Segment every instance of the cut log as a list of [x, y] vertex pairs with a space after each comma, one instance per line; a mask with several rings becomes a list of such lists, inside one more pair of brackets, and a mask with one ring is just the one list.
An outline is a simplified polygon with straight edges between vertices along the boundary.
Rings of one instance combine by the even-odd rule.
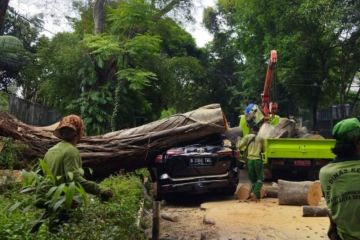
[[[251, 191], [251, 187], [250, 184], [245, 184], [239, 183], [237, 186], [236, 190], [234, 194], [236, 199], [242, 200], [246, 200], [249, 199]], [[265, 197], [265, 191], [266, 191], [264, 186], [263, 185], [260, 191], [260, 194], [261, 198]]]
[[249, 198], [250, 196], [250, 189], [251, 189], [249, 185], [247, 184], [240, 184], [240, 182], [237, 186], [236, 190], [234, 194], [236, 199], [243, 200], [245, 200]]
[[303, 206], [303, 217], [325, 217], [329, 216], [329, 212], [328, 208], [325, 208], [313, 206]]
[[265, 186], [265, 197], [270, 198], [278, 198], [278, 194], [279, 188], [278, 186]]
[[[152, 163], [151, 161], [155, 155], [171, 147], [191, 143], [209, 138], [213, 138], [218, 135], [224, 133], [227, 127], [227, 122], [219, 104], [212, 104], [187, 113], [174, 115], [168, 118], [156, 121], [139, 127], [112, 132], [98, 136], [84, 137], [77, 146], [80, 151], [83, 161], [83, 166], [92, 168], [94, 171], [94, 177], [105, 177], [122, 169], [131, 170], [142, 167], [147, 167]], [[37, 127], [28, 125], [21, 122], [12, 116], [6, 113], [0, 113], [0, 136], [11, 138], [25, 143], [28, 147], [23, 154], [26, 159], [35, 159], [43, 157], [47, 150], [59, 141], [52, 133], [57, 125], [56, 123], [47, 127]]]
[[312, 182], [308, 181], [294, 182], [282, 180], [278, 180], [279, 190], [278, 194], [279, 204], [282, 205], [299, 205], [297, 206], [306, 205], [315, 206], [319, 204], [322, 196], [321, 186], [319, 181]]

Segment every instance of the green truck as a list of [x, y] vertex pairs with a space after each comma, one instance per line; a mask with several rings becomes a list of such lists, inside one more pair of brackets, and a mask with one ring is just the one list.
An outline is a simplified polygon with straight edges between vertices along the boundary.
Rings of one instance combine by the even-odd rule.
[[314, 180], [318, 178], [319, 169], [331, 161], [335, 156], [331, 150], [335, 144], [335, 139], [310, 139], [288, 138], [281, 138], [279, 139], [266, 139], [265, 141], [264, 152], [262, 153], [262, 157], [265, 167], [265, 178], [270, 179], [276, 179], [280, 178], [291, 179], [295, 179]]

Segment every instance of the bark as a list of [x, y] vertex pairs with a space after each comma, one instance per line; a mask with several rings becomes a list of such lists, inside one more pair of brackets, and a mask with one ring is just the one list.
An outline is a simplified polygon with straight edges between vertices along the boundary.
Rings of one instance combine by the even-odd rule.
[[[251, 186], [248, 184], [243, 184], [239, 183], [234, 194], [236, 199], [242, 200], [246, 200], [249, 199], [251, 191]], [[266, 196], [265, 190], [264, 186], [263, 186], [260, 191], [260, 197], [262, 198]]]
[[278, 198], [279, 187], [277, 186], [266, 186], [265, 189], [265, 196], [269, 198]]
[[241, 184], [239, 183], [234, 194], [236, 199], [243, 200], [245, 200], [249, 198], [250, 196], [250, 186], [246, 184]]
[[[212, 104], [184, 114], [179, 114], [138, 127], [112, 132], [102, 135], [96, 136], [84, 137], [77, 146], [83, 159], [83, 166], [92, 168], [94, 171], [94, 177], [105, 177], [122, 169], [127, 170], [132, 170], [138, 168], [151, 166], [153, 157], [167, 149], [172, 147], [195, 142], [208, 137], [217, 136], [225, 131], [227, 123], [219, 104]], [[58, 123], [52, 125], [47, 127], [37, 127], [28, 125], [21, 122], [10, 115], [5, 113], [0, 113], [0, 136], [13, 138], [26, 144], [29, 147], [23, 152], [25, 159], [35, 159], [43, 157], [47, 150], [59, 141], [52, 133]]]
[[325, 217], [329, 216], [329, 210], [326, 208], [319, 207], [313, 206], [303, 206], [303, 217]]
[[322, 196], [321, 186], [319, 181], [311, 182], [312, 181], [292, 182], [290, 181], [278, 180], [279, 189], [278, 196], [280, 205], [299, 205], [297, 206], [306, 205], [315, 206], [319, 204]]
[[0, 0], [0, 35], [3, 35], [4, 29], [4, 25], [6, 12], [8, 7], [9, 1], [10, 0]]
[[94, 34], [102, 33], [104, 30], [104, 26], [105, 16], [104, 14], [105, 0], [96, 0], [94, 6], [93, 10], [94, 28]]

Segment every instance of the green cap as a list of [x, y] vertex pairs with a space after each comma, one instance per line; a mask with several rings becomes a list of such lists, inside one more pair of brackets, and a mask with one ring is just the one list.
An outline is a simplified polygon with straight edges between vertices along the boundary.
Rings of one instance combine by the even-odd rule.
[[334, 138], [338, 141], [342, 142], [349, 143], [359, 140], [360, 140], [360, 123], [358, 119], [356, 118], [350, 118], [341, 121], [336, 124], [333, 129], [332, 134]]

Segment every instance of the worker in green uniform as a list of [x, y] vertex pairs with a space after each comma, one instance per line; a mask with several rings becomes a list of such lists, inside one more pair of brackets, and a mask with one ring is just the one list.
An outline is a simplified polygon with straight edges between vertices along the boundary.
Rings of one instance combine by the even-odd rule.
[[330, 215], [331, 225], [328, 234], [330, 239], [351, 240], [360, 239], [360, 123], [358, 119], [353, 118], [343, 120], [335, 125], [332, 132], [333, 136], [336, 140], [335, 146], [332, 150], [336, 157], [332, 162], [321, 168], [319, 176], [323, 193], [328, 207], [330, 211]]
[[264, 179], [263, 172], [263, 163], [261, 157], [261, 153], [263, 150], [263, 141], [260, 137], [256, 135], [258, 131], [258, 126], [252, 126], [252, 132], [241, 139], [240, 144], [239, 142], [238, 148], [241, 149], [245, 147], [245, 151], [247, 162], [247, 166], [249, 179], [251, 183], [251, 189], [250, 198], [253, 200], [259, 200], [261, 197], [260, 191], [262, 187]]
[[63, 118], [54, 132], [54, 135], [61, 139], [62, 141], [49, 149], [44, 158], [45, 161], [48, 165], [53, 175], [57, 177], [59, 183], [68, 182], [69, 172], [73, 172], [73, 180], [78, 183], [80, 183], [86, 192], [100, 197], [101, 199], [106, 200], [112, 196], [111, 190], [105, 190], [100, 188], [99, 185], [94, 182], [87, 180], [81, 176], [80, 171], [82, 167], [82, 162], [79, 151], [75, 146], [79, 141], [83, 135], [84, 131], [84, 127], [82, 119], [76, 115], [70, 115]]
[[[75, 146], [80, 140], [84, 133], [84, 127], [82, 119], [76, 115], [70, 115], [63, 118], [54, 132], [55, 136], [63, 140], [48, 150], [44, 158], [45, 163], [47, 164], [51, 172], [55, 177], [58, 184], [64, 183], [72, 181], [79, 183], [87, 193], [93, 194], [105, 201], [112, 197], [114, 193], [109, 189], [102, 189], [99, 185], [94, 182], [86, 180], [81, 173], [82, 162], [79, 151]], [[40, 208], [44, 208], [45, 211], [40, 220], [36, 221], [31, 230], [31, 232], [37, 232], [41, 226], [43, 221], [50, 216], [51, 209], [49, 209], [46, 203], [47, 201], [46, 194], [48, 190], [45, 185], [45, 188], [41, 188], [37, 193], [35, 205]], [[49, 227], [51, 231], [57, 231], [57, 225], [61, 224], [61, 222], [67, 220], [69, 217], [66, 212], [60, 212], [54, 221], [50, 221]], [[73, 201], [73, 207], [76, 207], [77, 203]], [[69, 178], [71, 174], [72, 179]]]
[[[255, 125], [260, 125], [263, 120], [264, 120], [264, 116], [259, 106], [255, 104], [252, 103], [248, 105], [244, 111], [244, 112], [245, 113], [240, 115], [239, 128], [241, 129], [243, 136], [244, 137], [249, 134], [252, 126]], [[280, 116], [272, 114], [270, 114], [268, 121], [270, 125], [275, 126], [279, 124], [280, 120]]]

